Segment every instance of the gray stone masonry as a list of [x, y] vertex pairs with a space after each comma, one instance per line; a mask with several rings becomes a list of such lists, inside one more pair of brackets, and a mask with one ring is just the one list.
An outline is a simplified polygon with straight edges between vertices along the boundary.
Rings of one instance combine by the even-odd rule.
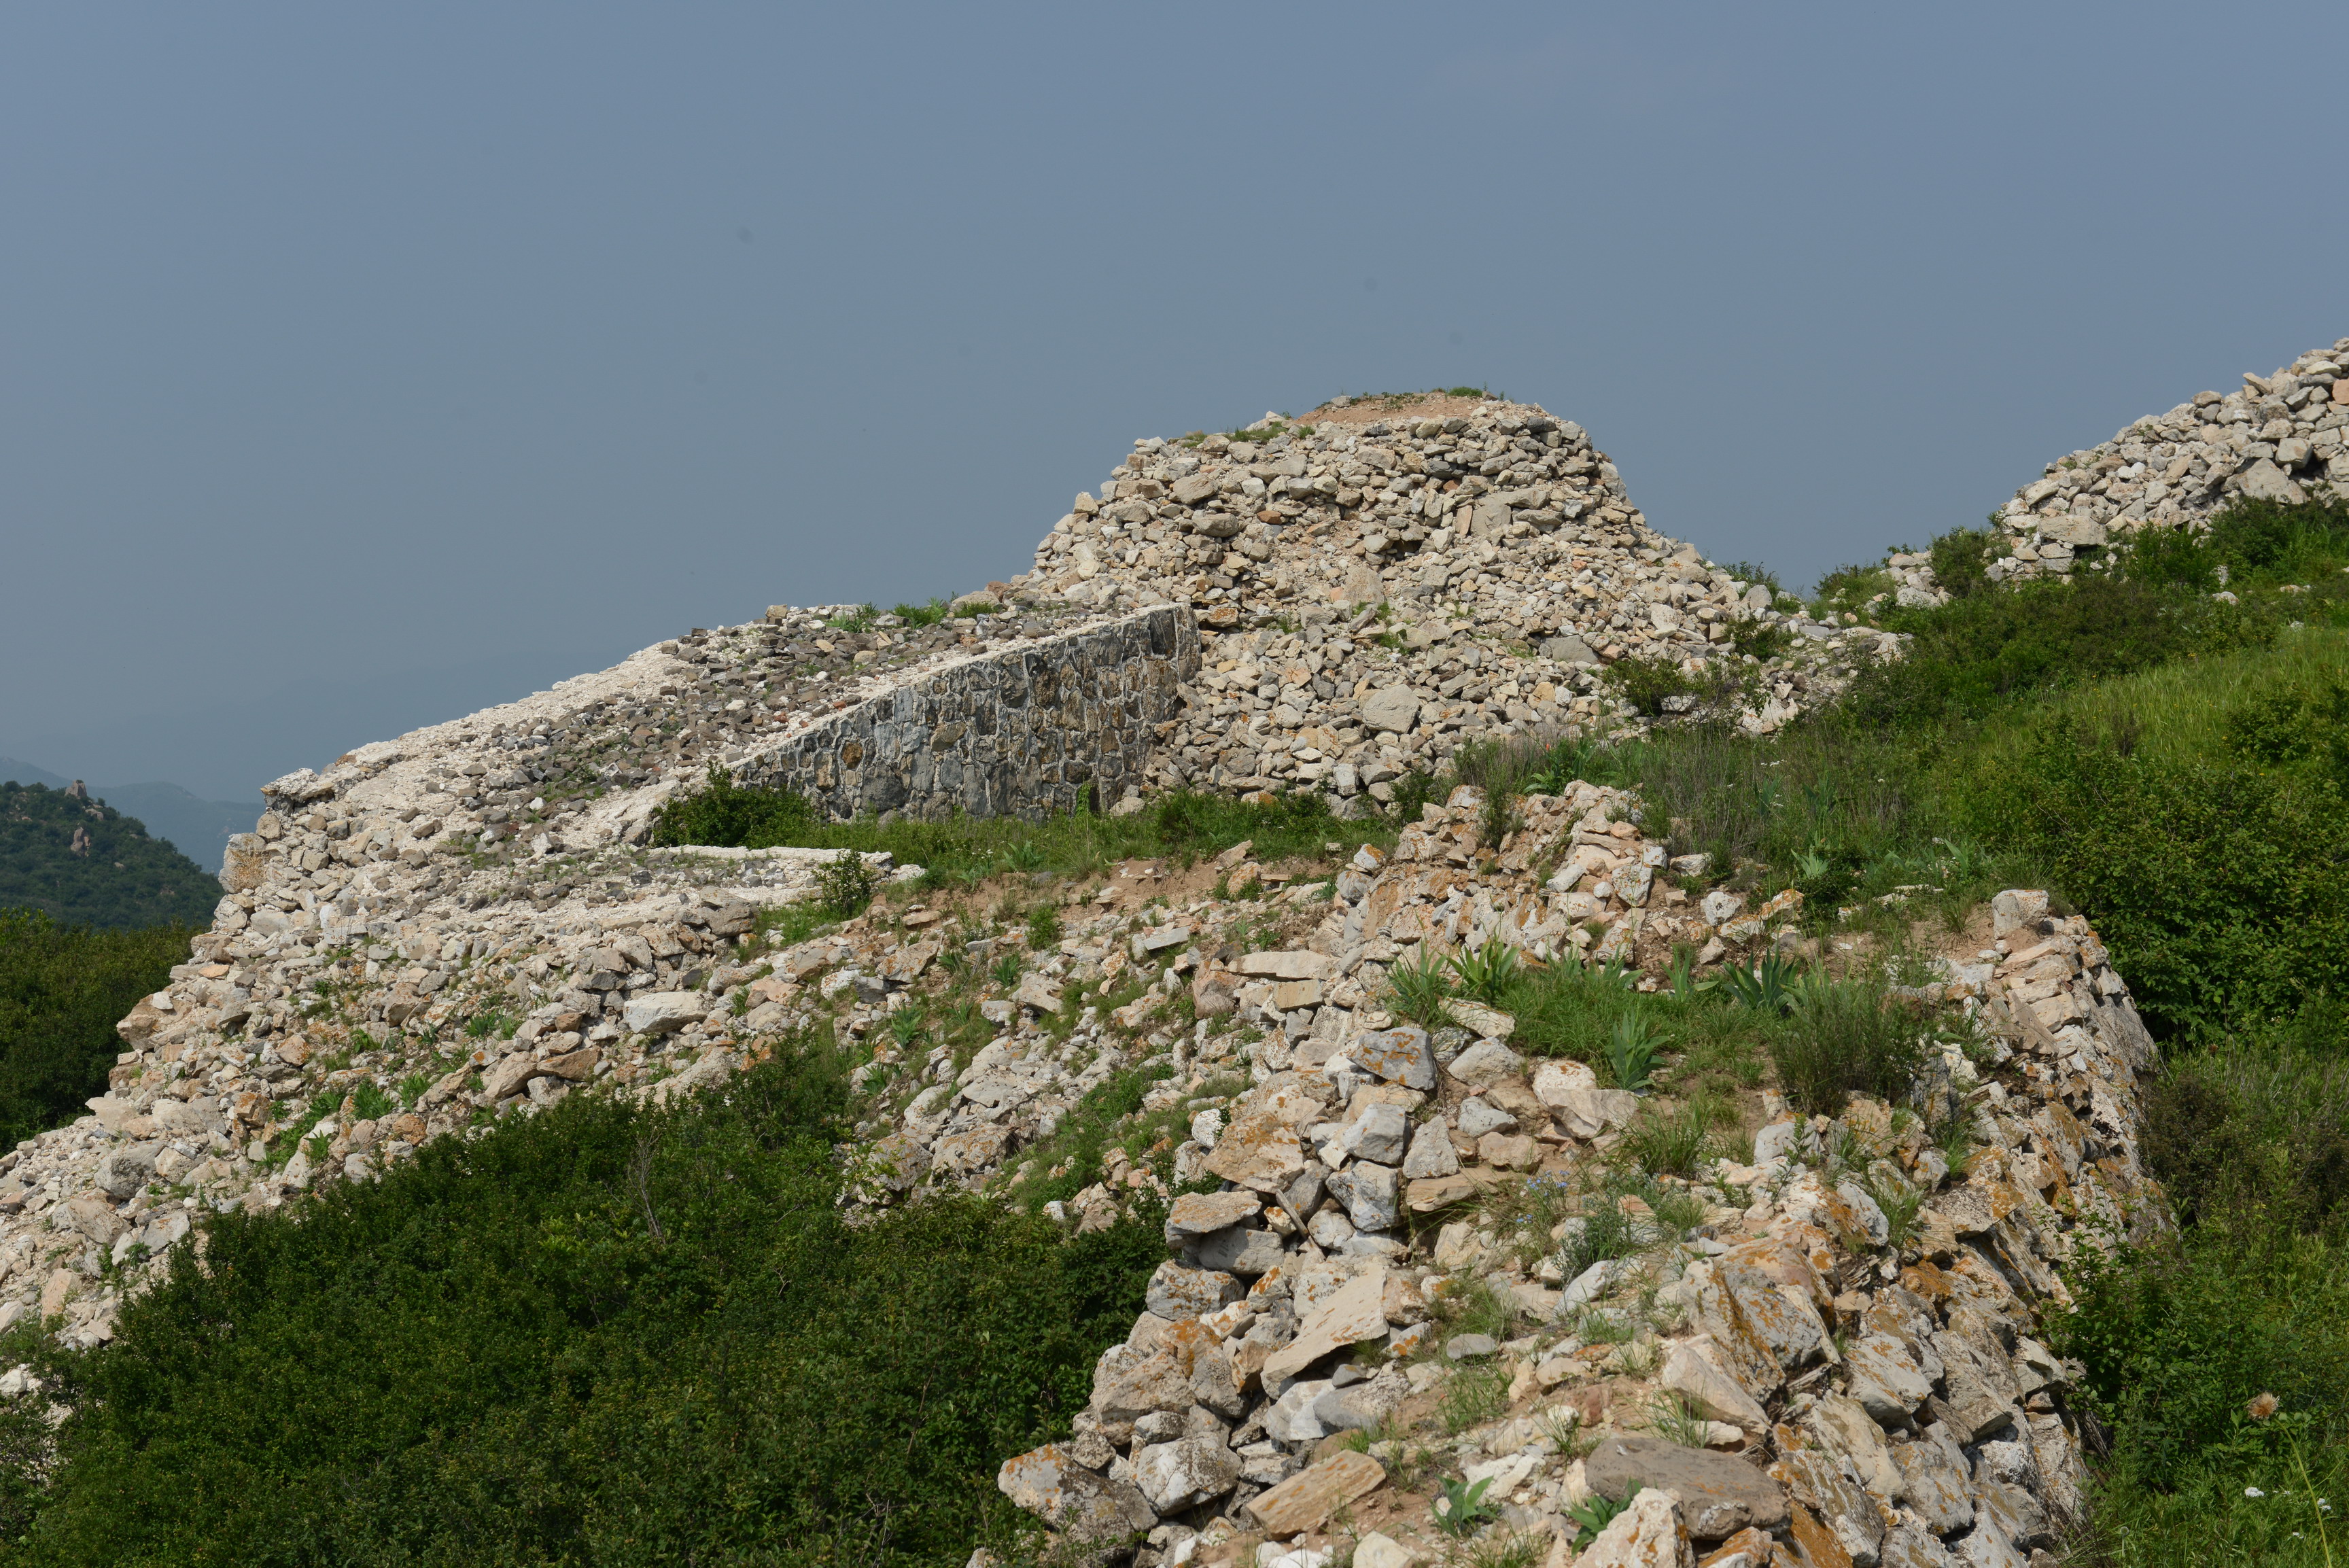
[[1075, 807], [1092, 787], [1096, 809], [1106, 810], [1143, 779], [1161, 727], [1181, 716], [1181, 686], [1199, 673], [1199, 638], [1190, 611], [1185, 606], [1163, 605], [1124, 618], [947, 665], [854, 706], [741, 762], [737, 775], [744, 784], [796, 789], [833, 819], [892, 811], [918, 818], [1018, 816], [1032, 820]]

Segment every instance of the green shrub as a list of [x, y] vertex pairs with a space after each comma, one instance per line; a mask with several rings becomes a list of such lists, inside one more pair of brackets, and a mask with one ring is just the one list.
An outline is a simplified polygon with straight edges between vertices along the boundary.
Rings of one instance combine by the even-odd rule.
[[1958, 529], [1935, 538], [1930, 547], [1930, 564], [1937, 586], [1954, 598], [1967, 598], [1989, 591], [1992, 586], [1986, 571], [2000, 548], [2001, 535], [1993, 529]]
[[862, 913], [870, 903], [880, 881], [880, 875], [854, 850], [843, 850], [816, 866], [817, 903], [826, 914], [836, 920], [848, 920]]
[[2141, 1007], [2164, 1033], [2214, 1033], [2232, 1024], [2290, 1016], [2317, 995], [2349, 996], [2349, 815], [2330, 782], [2312, 785], [2285, 773], [2224, 760], [2183, 764], [2085, 740], [2075, 722], [2050, 722], [2006, 778], [1984, 782], [1973, 810], [1984, 826], [2002, 822], [2012, 843], [2040, 860], [2065, 897], [2091, 913]]
[[674, 797], [655, 810], [650, 841], [656, 845], [761, 848], [795, 843], [819, 825], [813, 807], [794, 791], [741, 788], [735, 784], [729, 769], [712, 762], [701, 790]]
[[1862, 1093], [1897, 1104], [1908, 1096], [1925, 1058], [1927, 1025], [1870, 980], [1856, 978], [1840, 982], [1820, 982], [1806, 986], [1770, 1049], [1782, 1088], [1789, 1101], [1806, 1113], [1840, 1115], [1852, 1094]]
[[88, 1114], [83, 1101], [107, 1091], [109, 1071], [123, 1046], [113, 1026], [143, 996], [166, 985], [171, 965], [186, 960], [191, 933], [182, 926], [103, 931], [59, 924], [44, 913], [0, 909], [0, 1147], [13, 1147], [16, 1141]]
[[0, 1559], [47, 1564], [419, 1563], [960, 1562], [977, 1543], [1009, 1549], [1023, 1522], [990, 1484], [1000, 1460], [1062, 1432], [1088, 1396], [1094, 1357], [1129, 1330], [1162, 1248], [1155, 1214], [1084, 1237], [978, 1198], [947, 1197], [854, 1224], [840, 1201], [841, 1058], [814, 1042], [735, 1080], [726, 1094], [666, 1111], [587, 1096], [471, 1140], [441, 1140], [373, 1183], [331, 1187], [293, 1216], [212, 1216], [203, 1267], [182, 1247], [165, 1283], [125, 1305], [117, 1341], [92, 1352], [44, 1351], [40, 1368], [69, 1411], [46, 1489], [20, 1463], [0, 1505], [33, 1488], [43, 1503]]
[[1693, 697], [1705, 689], [1705, 684], [1683, 672], [1676, 659], [1661, 656], [1653, 658], [1624, 657], [1608, 666], [1604, 677], [1616, 693], [1642, 715], [1656, 717], [1665, 713], [1674, 698]]
[[2349, 1231], [2349, 1056], [2333, 1003], [2312, 1004], [2302, 1018], [2261, 1038], [2234, 1038], [2204, 1050], [2175, 1053], [2147, 1088], [2142, 1148], [2182, 1224], [2238, 1221], [2252, 1215], [2291, 1231]]
[[2192, 654], [2204, 655], [2265, 636], [2265, 624], [2240, 607], [2190, 599], [2125, 574], [2079, 573], [2075, 580], [2043, 581], [1964, 597], [1934, 610], [1897, 612], [1887, 623], [1914, 634], [1907, 656], [1891, 663], [1865, 666], [1844, 698], [1843, 709], [1858, 727], [1915, 729], [1953, 717], [1981, 717], [2009, 697], [2124, 675]]

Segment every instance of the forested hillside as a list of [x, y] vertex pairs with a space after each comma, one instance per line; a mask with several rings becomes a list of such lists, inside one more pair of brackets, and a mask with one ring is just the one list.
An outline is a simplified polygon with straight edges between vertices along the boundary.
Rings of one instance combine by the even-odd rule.
[[114, 928], [205, 923], [221, 895], [217, 878], [168, 843], [150, 836], [140, 820], [123, 815], [98, 799], [79, 798], [67, 789], [0, 781], [0, 906], [37, 910], [64, 923]]

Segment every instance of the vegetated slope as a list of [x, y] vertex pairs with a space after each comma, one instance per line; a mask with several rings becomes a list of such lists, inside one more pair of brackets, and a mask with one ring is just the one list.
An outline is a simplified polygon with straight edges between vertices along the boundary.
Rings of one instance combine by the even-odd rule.
[[217, 871], [229, 836], [249, 830], [264, 809], [260, 800], [227, 801], [203, 799], [179, 785], [164, 781], [107, 786], [90, 791], [122, 812], [139, 819], [153, 838], [169, 843], [200, 866]]
[[185, 957], [190, 931], [182, 925], [120, 931], [64, 926], [37, 912], [0, 909], [0, 1146], [12, 1147], [21, 1139], [87, 1114], [84, 1101], [106, 1091], [109, 1070], [121, 1047], [114, 1025], [143, 995], [162, 986], [172, 965]]
[[[2124, 1560], [2292, 1559], [2304, 1519], [2269, 1508], [2297, 1435], [2339, 1496], [2338, 1412], [2349, 1407], [2337, 1252], [2339, 1084], [2338, 938], [2305, 915], [2340, 903], [2337, 790], [2324, 723], [2339, 683], [2341, 515], [2323, 506], [2240, 513], [2168, 554], [2147, 550], [2100, 578], [2012, 589], [1982, 582], [1954, 605], [1882, 611], [1915, 639], [1913, 659], [1863, 681], [1848, 704], [1766, 740], [1709, 726], [1619, 745], [1470, 750], [1459, 772], [1497, 785], [1602, 778], [1636, 785], [1680, 852], [1713, 851], [1748, 897], [1800, 890], [1809, 939], [1830, 956], [2004, 883], [2044, 881], [2111, 932], [2116, 964], [2175, 972], [2149, 1016], [2169, 1040], [2156, 1151], [2189, 1228], [2181, 1243], [2075, 1284], [2091, 1306], [2073, 1341], [2116, 1439], [2098, 1524]], [[620, 1513], [611, 1555], [871, 1538], [872, 1519], [905, 1517], [909, 1555], [932, 1555], [909, 1498], [964, 1486], [963, 1542], [999, 1519], [979, 1449], [1057, 1428], [1065, 1405], [941, 1444], [955, 1464], [905, 1479], [926, 1430], [910, 1419], [823, 1430], [844, 1445], [792, 1469], [767, 1408], [818, 1420], [824, 1407], [798, 1394], [864, 1387], [861, 1357], [897, 1352], [889, 1332], [789, 1338], [792, 1360], [762, 1361], [756, 1341], [802, 1274], [753, 1270], [812, 1237], [854, 1258], [849, 1232], [790, 1228], [829, 1208], [830, 1193], [791, 1160], [795, 1111], [761, 1123], [737, 1092], [678, 1110], [647, 1143], [632, 1114], [567, 1104], [311, 1201], [305, 1225], [262, 1213], [233, 1219], [208, 1276], [179, 1248], [171, 1283], [129, 1306], [114, 1346], [45, 1354], [44, 1368], [74, 1412], [46, 1492], [20, 1468], [18, 1500], [47, 1499], [28, 1561], [202, 1559], [264, 1540], [283, 1561], [535, 1552]], [[906, 899], [940, 897], [983, 870], [1037, 874], [1065, 838], [1074, 872], [1144, 846], [1112, 822], [1007, 834], [999, 824], [943, 825], [922, 846], [941, 873]], [[1595, 1005], [1561, 981], [1526, 977], [1489, 990], [1566, 1054], [1601, 1057], [1635, 998]], [[1672, 1078], [1734, 1083], [1758, 1058], [1713, 1057], [1730, 1033], [1704, 1021], [1723, 993], [1676, 994], [1645, 1012]], [[1043, 1381], [983, 1366], [1002, 1328], [985, 1293], [928, 1300], [918, 1331], [981, 1348], [981, 1367], [921, 1386], [1022, 1399]], [[875, 1075], [916, 1059], [926, 1027], [963, 1052], [994, 1032], [976, 1017], [911, 1018], [907, 1033], [853, 1003], [854, 985], [828, 1004], [875, 1042]], [[235, 1367], [242, 1398], [319, 1426], [323, 1464], [224, 1400], [202, 1365], [226, 1326], [260, 1348]], [[775, 1464], [720, 1495], [698, 1491], [691, 1463], [622, 1475], [647, 1424], [609, 1414], [641, 1395], [654, 1449], [741, 1476], [740, 1454]], [[2266, 789], [2269, 830], [2304, 834], [2298, 865], [2272, 860], [2231, 881], [2229, 861], [2251, 848], [2229, 806]], [[696, 1272], [651, 1242], [676, 1193], [709, 1209]], [[494, 1496], [431, 1457], [440, 1429], [492, 1434], [458, 1444], [503, 1485]], [[764, 825], [783, 840], [820, 830], [845, 847], [904, 825], [810, 828], [780, 810]], [[17, 1398], [0, 1443], [38, 1456], [40, 1405]], [[1113, 1310], [1081, 1315], [1069, 1366], [1123, 1333]], [[513, 1346], [491, 1378], [451, 1371], [474, 1339]], [[1046, 894], [1027, 932], [1032, 955], [1057, 951], [1059, 902]], [[479, 1541], [430, 1489], [478, 1501], [499, 1534]], [[393, 1309], [444, 1287], [476, 1293], [447, 1318]], [[1679, 1121], [1626, 1147], [1640, 1161], [1674, 1128], [1709, 1133], [1692, 1099]], [[673, 1190], [660, 1164], [668, 1146], [709, 1152]], [[287, 1117], [374, 1116], [357, 1074], [349, 1110], [305, 1103]], [[137, 1478], [154, 1454], [183, 1485], [158, 1499]], [[885, 1472], [854, 1499], [829, 1480], [853, 1463]], [[911, 1231], [912, 1254], [967, 1259], [935, 1233]], [[192, 1379], [218, 1418], [183, 1422], [181, 1390]], [[2201, 903], [2180, 903], [2173, 866], [2201, 870]], [[883, 1283], [947, 1290], [920, 1261]], [[1402, 778], [1398, 801], [1423, 800], [1450, 780]], [[2253, 985], [2230, 975], [2272, 947], [2282, 954]], [[2285, 1421], [2244, 1413], [2261, 1390], [2280, 1394]], [[1019, 977], [1018, 908], [996, 938]], [[1041, 1235], [1020, 1282], [1059, 1267]], [[781, 1163], [755, 1169], [733, 1117]], [[1102, 1265], [1131, 1281], [1155, 1245]], [[558, 1198], [502, 1192], [531, 1172]], [[1105, 1012], [1137, 995], [1104, 983], [1093, 993]], [[733, 1186], [757, 1200], [748, 1219], [726, 1212]], [[1961, 561], [1979, 545], [1959, 537], [1933, 553]], [[2209, 583], [2230, 559], [2230, 603]], [[383, 1413], [378, 1439], [348, 1409]], [[728, 1398], [769, 1402], [741, 1418]]]
[[[1052, 1222], [977, 1198], [953, 1198], [853, 1224], [843, 1199], [855, 1171], [836, 1159], [846, 1059], [812, 1040], [733, 1082], [727, 1092], [671, 1111], [585, 1098], [473, 1141], [449, 1140], [373, 1183], [344, 1184], [289, 1219], [231, 1214], [214, 1221], [203, 1262], [181, 1248], [170, 1278], [127, 1308], [118, 1346], [89, 1356], [47, 1354], [40, 1364], [78, 1413], [59, 1450], [67, 1470], [45, 1511], [19, 1470], [0, 1561], [129, 1565], [390, 1563], [963, 1562], [978, 1543], [1009, 1544], [1014, 1514], [989, 1482], [999, 1457], [1050, 1436], [1083, 1401], [1099, 1346], [1125, 1333], [1162, 1247], [1152, 1214], [1069, 1242]], [[18, 1399], [0, 1418], [0, 1449], [21, 1451], [36, 1408]]]
[[[140, 820], [152, 838], [166, 841], [201, 865], [212, 866], [218, 861], [229, 836], [247, 830], [264, 809], [259, 801], [205, 800], [181, 786], [163, 780], [144, 783], [94, 786], [87, 792]], [[64, 789], [73, 781], [68, 778], [14, 758], [0, 758], [0, 779]]]
[[169, 844], [150, 837], [141, 824], [101, 802], [43, 786], [0, 782], [0, 906], [36, 909], [64, 922], [115, 928], [207, 922], [221, 892], [217, 879]]
[[[1679, 731], [1612, 751], [1475, 759], [1489, 781], [1571, 770], [1629, 783], [1684, 822], [1684, 842], [1768, 866], [1762, 885], [1788, 882], [1865, 922], [1881, 900], [1962, 902], [2003, 881], [2042, 882], [2095, 922], [2166, 1050], [2151, 1090], [2145, 1149], [2184, 1227], [2173, 1243], [2129, 1252], [2072, 1280], [2081, 1308], [2062, 1321], [2111, 1439], [2079, 1544], [2090, 1561], [2321, 1563], [2328, 1527], [2313, 1504], [2349, 1487], [2349, 508], [2237, 500], [2201, 531], [2140, 534], [2096, 573], [2002, 586], [1982, 575], [1947, 608], [1878, 610], [1914, 638], [1908, 660], [1866, 674], [1843, 701], [1761, 748], [1717, 731]], [[1967, 532], [1936, 542], [1937, 557], [1979, 563], [1986, 539]]]

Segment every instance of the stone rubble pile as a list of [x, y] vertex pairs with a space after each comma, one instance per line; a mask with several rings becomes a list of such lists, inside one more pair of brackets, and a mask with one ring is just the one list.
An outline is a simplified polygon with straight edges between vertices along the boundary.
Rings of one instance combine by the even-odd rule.
[[[1506, 1044], [1511, 1020], [1487, 1013], [1470, 1028], [1319, 1027], [1338, 1000], [1252, 1051], [1255, 1088], [1197, 1113], [1177, 1167], [1222, 1178], [1218, 1191], [1177, 1198], [1166, 1221], [1171, 1256], [1127, 1342], [1105, 1351], [1071, 1439], [1008, 1460], [998, 1480], [1005, 1494], [1071, 1538], [1146, 1539], [1140, 1563], [1319, 1562], [1350, 1541], [1356, 1562], [1444, 1561], [1425, 1471], [1485, 1483], [1502, 1531], [1532, 1533], [1552, 1565], [1707, 1564], [2018, 1565], [2052, 1548], [2080, 1505], [2082, 1430], [2071, 1393], [2080, 1370], [2049, 1353], [2039, 1316], [2067, 1300], [2057, 1269], [2077, 1245], [2162, 1224], [2162, 1205], [2136, 1153], [2136, 1086], [2153, 1048], [2085, 923], [2048, 918], [2044, 894], [2013, 891], [1996, 901], [1998, 943], [1936, 987], [1983, 1025], [1987, 1059], [1946, 1047], [1927, 1088], [1936, 1114], [1967, 1118], [1982, 1148], [1956, 1172], [1912, 1112], [1858, 1099], [1841, 1118], [1796, 1118], [1774, 1102], [1747, 1165], [1723, 1159], [1678, 1189], [1690, 1211], [1671, 1225], [1634, 1198], [1644, 1245], [1632, 1255], [1573, 1267], [1577, 1219], [1533, 1244], [1462, 1201], [1525, 1182], [1602, 1197], [1593, 1179], [1643, 1105], [1577, 1063], [1525, 1058]], [[1441, 823], [1361, 887], [1344, 920], [1368, 934], [1383, 888], [1433, 890], [1447, 872]], [[1481, 1284], [1514, 1305], [1527, 1331], [1503, 1341], [1436, 1326], [1442, 1301]], [[1637, 1486], [1645, 1494], [1577, 1555], [1573, 1509], [1596, 1495], [1618, 1504]], [[1471, 1382], [1488, 1391], [1480, 1419], [1420, 1437]], [[1310, 951], [1255, 956], [1261, 975], [1317, 969]], [[1415, 1238], [1405, 1215], [1466, 1213]]]
[[[833, 768], [832, 789], [895, 770], [947, 792], [988, 762], [937, 705], [990, 690], [1050, 703], [1102, 649], [1146, 648], [1147, 681], [1091, 687], [1069, 751], [1146, 727], [1155, 752], [1097, 779], [1140, 790], [1315, 789], [1360, 815], [1474, 738], [1622, 726], [1600, 662], [1643, 658], [1733, 674], [1747, 726], [1772, 728], [1898, 640], [1782, 614], [1763, 590], [1651, 531], [1586, 434], [1533, 407], [1488, 399], [1439, 411], [1339, 405], [1260, 440], [1146, 441], [1052, 533], [1035, 569], [925, 626], [850, 606], [776, 607], [756, 624], [695, 631], [595, 675], [275, 780], [255, 831], [232, 841], [213, 925], [119, 1028], [126, 1049], [89, 1115], [0, 1155], [0, 1327], [37, 1313], [68, 1344], [94, 1345], [208, 1211], [274, 1208], [323, 1183], [372, 1179], [423, 1144], [588, 1090], [668, 1098], [719, 1082], [824, 1021], [874, 1048], [859, 1075], [861, 1191], [874, 1204], [1055, 1179], [1053, 1134], [1120, 1074], [1162, 1074], [1137, 1116], [1178, 1118], [1167, 1149], [1176, 1181], [1220, 1184], [1175, 1201], [1149, 1314], [1104, 1357], [1074, 1439], [1007, 1464], [1003, 1487], [1056, 1530], [1141, 1532], [1150, 1565], [1219, 1560], [1254, 1535], [1314, 1547], [1340, 1507], [1389, 1531], [1387, 1568], [1433, 1550], [1404, 1438], [1336, 1452], [1335, 1434], [1402, 1429], [1478, 1377], [1502, 1383], [1505, 1411], [1453, 1433], [1441, 1466], [1490, 1480], [1510, 1526], [1572, 1537], [1561, 1511], [1636, 1472], [1651, 1486], [1584, 1561], [1685, 1560], [1687, 1538], [1740, 1542], [1748, 1562], [2019, 1563], [2074, 1502], [2077, 1429], [2033, 1314], [2062, 1291], [2050, 1269], [2092, 1220], [2145, 1223], [2132, 1091], [2150, 1047], [2091, 933], [2002, 894], [2003, 950], [1947, 969], [1940, 989], [2003, 1040], [1994, 1064], [1948, 1057], [1939, 1092], [1972, 1118], [1984, 1150], [1961, 1174], [1887, 1107], [1763, 1127], [1753, 1159], [1676, 1185], [1692, 1223], [1630, 1212], [1643, 1251], [1568, 1273], [1578, 1219], [1530, 1249], [1475, 1216], [1532, 1181], [1582, 1198], [1651, 1101], [1511, 1047], [1514, 1019], [1463, 1001], [1429, 1034], [1387, 1013], [1394, 966], [1497, 941], [1545, 964], [1618, 965], [1651, 990], [1679, 947], [1717, 963], [1797, 941], [1791, 892], [1753, 909], [1699, 857], [1673, 858], [1622, 793], [1582, 783], [1515, 801], [1509, 835], [1488, 846], [1485, 800], [1465, 789], [1326, 881], [1299, 885], [1239, 845], [1208, 872], [1131, 861], [1050, 941], [952, 905], [891, 903], [801, 941], [767, 941], [773, 914], [815, 888], [819, 851], [650, 847], [653, 813], [708, 771]], [[974, 987], [996, 1037], [967, 1059], [899, 1037], [899, 1013]], [[1431, 1327], [1446, 1294], [1482, 1283], [1516, 1304], [1530, 1331], [1488, 1345]], [[1123, 1158], [1052, 1211], [1075, 1229], [1104, 1225], [1161, 1178]], [[1068, 804], [1066, 757], [1006, 784], [1005, 811]], [[1868, 1193], [1896, 1179], [1930, 1194], [1905, 1239]], [[1697, 1411], [1696, 1445], [1652, 1449], [1663, 1394]], [[1751, 626], [1795, 633], [1789, 651], [1748, 664], [1735, 639]], [[1072, 987], [1132, 995], [1068, 1014]], [[877, 878], [922, 874], [866, 856]]]
[[2208, 389], [2167, 412], [2137, 420], [2107, 442], [2058, 458], [1993, 514], [2005, 548], [1989, 570], [1995, 580], [2067, 573], [2083, 559], [2141, 529], [2199, 526], [2236, 496], [2294, 503], [2317, 496], [2349, 491], [2349, 340], [2344, 337], [2264, 377], [2246, 372], [2241, 387], [2224, 394]]
[[[1054, 526], [1014, 590], [1085, 606], [1191, 605], [1207, 644], [1206, 665], [1152, 782], [1241, 789], [1319, 786], [1348, 800], [1415, 766], [1438, 766], [1464, 740], [1537, 728], [1613, 728], [1621, 717], [1602, 669], [1620, 658], [1667, 662], [1724, 683], [1745, 726], [1763, 732], [1841, 686], [1860, 664], [1898, 656], [1899, 638], [1778, 610], [1769, 587], [1745, 581], [1651, 528], [1586, 430], [1527, 403], [1441, 400], [1441, 418], [1378, 400], [1319, 409], [1292, 428], [1271, 416], [1241, 436], [1137, 439], [1133, 453]], [[1739, 630], [1782, 626], [1795, 636], [1768, 659], [1738, 653]]]

